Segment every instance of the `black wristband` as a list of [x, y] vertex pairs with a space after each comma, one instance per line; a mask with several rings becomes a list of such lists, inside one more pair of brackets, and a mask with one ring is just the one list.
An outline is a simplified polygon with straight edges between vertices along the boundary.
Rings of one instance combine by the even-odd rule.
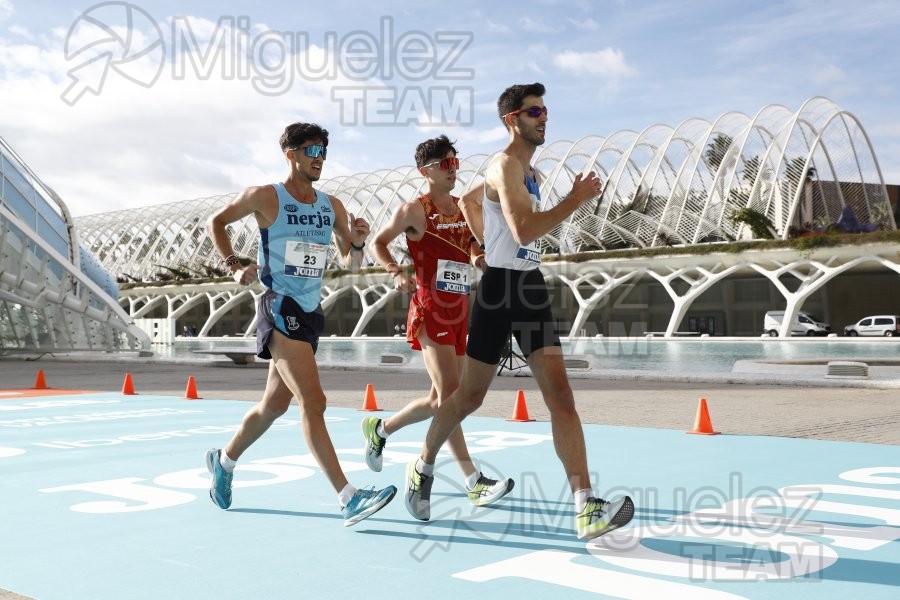
[[361, 252], [365, 250], [365, 244], [363, 244], [358, 246], [356, 245], [351, 241], [350, 243], [351, 249]]

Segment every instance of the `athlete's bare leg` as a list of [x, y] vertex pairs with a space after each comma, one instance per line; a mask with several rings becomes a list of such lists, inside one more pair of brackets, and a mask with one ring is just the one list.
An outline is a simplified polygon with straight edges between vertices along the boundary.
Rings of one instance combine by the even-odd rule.
[[[384, 421], [385, 432], [391, 434], [408, 425], [426, 420], [434, 416], [438, 408], [458, 386], [463, 357], [456, 355], [455, 347], [450, 345], [440, 345], [430, 339], [423, 326], [417, 339], [421, 345], [426, 368], [433, 384], [429, 395], [415, 400]], [[477, 470], [469, 454], [462, 429], [457, 427], [450, 435], [447, 441], [450, 450], [459, 465], [464, 477], [473, 475]]]
[[573, 492], [591, 487], [587, 463], [584, 436], [581, 421], [575, 407], [574, 397], [567, 377], [561, 346], [548, 346], [531, 353], [527, 360], [535, 379], [538, 384], [550, 413], [553, 438], [556, 452], [562, 463]]

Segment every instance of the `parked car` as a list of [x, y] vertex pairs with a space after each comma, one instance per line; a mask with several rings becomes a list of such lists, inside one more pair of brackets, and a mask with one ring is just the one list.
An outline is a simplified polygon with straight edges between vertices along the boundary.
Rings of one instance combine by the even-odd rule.
[[900, 336], [900, 316], [894, 315], [879, 315], [877, 316], [869, 316], [862, 319], [855, 324], [844, 327], [844, 334], [848, 336]]
[[[791, 334], [811, 336], [818, 335], [826, 335], [831, 332], [831, 326], [806, 313], [798, 312], [791, 328]], [[765, 313], [763, 329], [769, 336], [774, 337], [778, 335], [784, 316], [784, 311], [769, 311]]]

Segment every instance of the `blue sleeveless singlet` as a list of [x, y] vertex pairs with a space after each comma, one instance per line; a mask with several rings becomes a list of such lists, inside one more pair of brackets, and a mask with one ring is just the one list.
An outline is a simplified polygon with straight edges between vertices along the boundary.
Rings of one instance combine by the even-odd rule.
[[311, 312], [320, 304], [322, 278], [327, 261], [334, 223], [334, 212], [328, 196], [316, 189], [316, 201], [312, 204], [299, 203], [289, 194], [281, 182], [273, 185], [277, 193], [279, 209], [275, 220], [268, 228], [260, 229], [260, 239], [258, 261], [262, 268], [259, 272], [259, 278], [263, 285], [276, 293], [293, 298], [304, 311]]

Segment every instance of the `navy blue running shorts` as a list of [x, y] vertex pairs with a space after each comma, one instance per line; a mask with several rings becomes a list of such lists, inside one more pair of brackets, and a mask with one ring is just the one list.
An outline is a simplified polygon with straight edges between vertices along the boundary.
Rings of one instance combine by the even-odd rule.
[[257, 356], [264, 359], [271, 359], [271, 354], [267, 348], [274, 330], [278, 330], [282, 334], [290, 339], [308, 342], [311, 346], [314, 354], [317, 349], [319, 338], [324, 328], [324, 312], [319, 304], [313, 312], [305, 312], [294, 299], [268, 290], [257, 301]]
[[535, 351], [545, 347], [561, 345], [556, 325], [551, 308], [549, 294], [542, 274], [539, 269], [523, 271], [489, 267], [480, 280], [471, 316], [466, 354], [470, 357], [488, 364], [499, 364], [502, 353], [512, 332], [526, 358]]

